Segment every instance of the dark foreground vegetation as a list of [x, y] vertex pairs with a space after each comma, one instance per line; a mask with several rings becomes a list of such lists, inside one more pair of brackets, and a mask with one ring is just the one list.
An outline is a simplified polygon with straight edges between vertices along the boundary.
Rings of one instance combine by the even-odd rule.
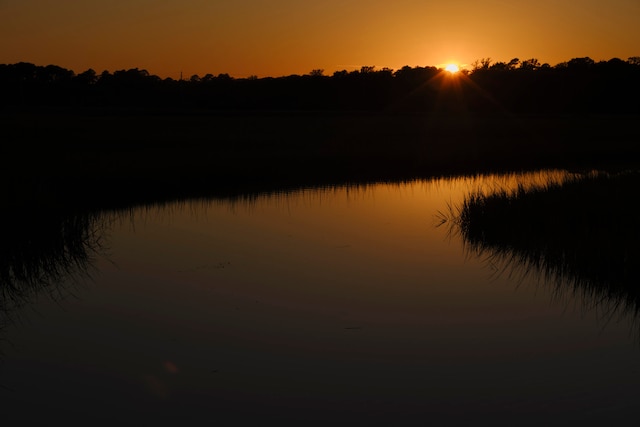
[[613, 174], [601, 173], [577, 176], [567, 182], [550, 184], [540, 188], [526, 189], [522, 187], [514, 192], [500, 191], [490, 194], [475, 193], [469, 195], [461, 206], [454, 208], [450, 223], [455, 231], [460, 233], [470, 253], [486, 260], [495, 271], [517, 277], [533, 276], [555, 286], [558, 297], [580, 298], [586, 308], [597, 310], [608, 319], [623, 314], [637, 320], [640, 313], [640, 292], [637, 262], [640, 257], [640, 224], [637, 213], [637, 196], [640, 183], [640, 173], [636, 170]]
[[502, 116], [483, 117], [440, 114], [304, 114], [300, 113], [188, 115], [93, 115], [52, 113], [48, 114], [5, 114], [0, 119], [6, 143], [0, 149], [3, 163], [0, 187], [5, 204], [53, 203], [63, 205], [78, 204], [82, 207], [115, 207], [176, 197], [227, 195], [326, 185], [407, 180], [440, 176], [550, 168], [591, 169], [596, 168], [618, 168], [636, 164], [640, 158], [640, 129], [635, 118], [624, 116], [555, 117], [541, 116], [532, 117]]
[[[640, 169], [640, 58], [596, 62], [588, 58], [576, 58], [553, 67], [533, 60], [497, 63], [481, 59], [470, 72], [453, 75], [433, 67], [406, 67], [395, 71], [370, 67], [326, 76], [318, 69], [305, 76], [236, 79], [226, 75], [194, 77], [186, 80], [161, 79], [137, 68], [98, 75], [91, 70], [77, 74], [59, 67], [25, 64], [0, 65], [0, 196], [4, 202], [0, 218], [5, 227], [0, 268], [0, 313], [8, 313], [40, 291], [59, 292], [51, 285], [72, 274], [86, 274], [96, 250], [100, 250], [103, 212], [139, 205], [195, 197], [251, 197], [256, 194], [302, 187], [342, 185], [494, 172], [560, 168], [578, 171]], [[464, 238], [473, 250], [557, 276], [590, 294], [615, 304], [621, 300], [635, 314], [639, 306], [632, 265], [638, 254], [634, 244], [640, 234], [633, 213], [638, 181], [612, 180], [588, 184], [603, 191], [585, 192], [583, 182], [537, 192], [470, 199], [460, 223]]]
[[589, 58], [578, 58], [553, 66], [533, 60], [507, 62], [477, 61], [472, 71], [453, 74], [434, 67], [406, 67], [396, 70], [369, 68], [326, 76], [318, 69], [307, 74], [273, 78], [233, 78], [227, 75], [193, 76], [186, 80], [162, 79], [138, 68], [98, 74], [91, 70], [78, 73], [54, 65], [42, 66], [26, 63], [0, 65], [0, 127], [2, 133], [0, 190], [8, 205], [50, 204], [104, 207], [178, 197], [270, 191], [294, 187], [421, 178], [434, 176], [555, 167], [580, 169], [627, 166], [638, 162], [640, 151], [640, 58], [596, 62]]

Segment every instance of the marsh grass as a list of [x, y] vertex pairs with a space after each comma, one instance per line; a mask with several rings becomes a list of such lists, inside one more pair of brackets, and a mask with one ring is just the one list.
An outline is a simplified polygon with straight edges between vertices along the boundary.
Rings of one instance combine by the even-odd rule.
[[75, 287], [83, 283], [94, 275], [93, 264], [97, 256], [103, 254], [106, 249], [105, 238], [105, 230], [106, 224], [103, 216], [95, 213], [74, 213], [37, 210], [16, 212], [5, 210], [2, 215], [4, 228], [2, 244], [0, 246], [0, 329], [16, 320], [17, 309], [31, 302], [42, 294], [46, 294], [54, 300], [59, 300], [73, 295]]
[[[101, 246], [98, 220], [89, 213], [178, 200], [214, 197], [239, 198], [298, 189], [362, 185], [510, 171], [522, 171], [555, 168], [574, 169], [638, 167], [640, 156], [640, 130], [637, 116], [531, 116], [504, 114], [433, 113], [231, 112], [193, 111], [178, 114], [122, 111], [3, 111], [0, 115], [3, 143], [0, 147], [0, 196], [4, 201], [6, 236], [0, 275], [4, 303], [23, 300], [34, 289], [42, 288], [73, 271], [82, 271], [89, 263], [89, 255]], [[456, 223], [471, 248], [513, 255], [543, 271], [595, 282], [628, 280], [605, 272], [587, 270], [601, 264], [590, 264], [571, 270], [573, 264], [601, 252], [609, 253], [619, 246], [610, 236], [629, 236], [629, 225], [613, 230], [616, 224], [636, 222], [629, 214], [636, 211], [622, 196], [619, 201], [606, 201], [616, 187], [627, 194], [636, 194], [636, 188], [617, 184], [592, 195], [583, 182], [535, 191], [524, 189], [497, 197], [471, 196], [456, 215]], [[625, 209], [604, 210], [601, 205], [624, 203]], [[576, 248], [579, 253], [562, 252], [562, 248]], [[564, 268], [555, 258], [570, 262]], [[552, 230], [563, 230], [545, 239]], [[602, 186], [597, 180], [587, 187]]]
[[587, 168], [623, 165], [640, 162], [640, 129], [634, 116], [529, 116], [508, 114], [428, 113], [232, 112], [194, 112], [181, 114], [97, 112], [32, 111], [0, 114], [4, 144], [0, 147], [2, 162], [0, 186], [6, 201], [28, 197], [47, 197], [66, 205], [80, 199], [85, 205], [92, 201], [102, 205], [107, 199], [124, 204], [144, 198], [161, 198], [171, 194], [186, 196], [206, 195], [217, 192], [250, 192], [337, 184], [408, 180], [465, 174], [557, 168]]
[[460, 206], [451, 206], [446, 219], [452, 232], [460, 234], [469, 254], [483, 259], [496, 275], [508, 275], [518, 282], [528, 277], [554, 286], [554, 296], [567, 300], [579, 298], [586, 309], [596, 310], [605, 320], [626, 317], [637, 323], [640, 313], [640, 276], [637, 267], [640, 256], [640, 226], [637, 208], [637, 199], [639, 194], [640, 174], [636, 170], [627, 172], [578, 174], [564, 181], [531, 188], [519, 187], [512, 191], [500, 190], [489, 194], [477, 192], [468, 195]]

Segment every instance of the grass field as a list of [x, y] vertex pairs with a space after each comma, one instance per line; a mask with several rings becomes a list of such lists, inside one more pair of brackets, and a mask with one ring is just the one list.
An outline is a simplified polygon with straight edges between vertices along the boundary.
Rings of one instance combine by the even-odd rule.
[[143, 197], [175, 191], [182, 192], [249, 191], [350, 182], [398, 180], [505, 170], [509, 171], [552, 167], [567, 168], [598, 168], [637, 165], [640, 157], [640, 116], [534, 116], [457, 114], [311, 113], [278, 112], [262, 113], [99, 111], [90, 112], [33, 111], [29, 112], [2, 112], [0, 122], [5, 143], [2, 147], [3, 170], [2, 177], [6, 195], [14, 197], [37, 190], [43, 193], [84, 193], [84, 198]]

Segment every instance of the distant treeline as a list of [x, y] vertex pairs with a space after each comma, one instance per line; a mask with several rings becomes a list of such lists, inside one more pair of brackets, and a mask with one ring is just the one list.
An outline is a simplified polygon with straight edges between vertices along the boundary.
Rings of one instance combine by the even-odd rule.
[[597, 62], [588, 57], [577, 58], [552, 66], [533, 59], [521, 61], [516, 58], [508, 62], [494, 62], [487, 57], [474, 62], [472, 69], [453, 74], [436, 67], [403, 67], [397, 70], [367, 66], [354, 71], [338, 71], [329, 76], [321, 68], [304, 75], [257, 78], [235, 78], [226, 74], [198, 76], [177, 80], [170, 78], [163, 79], [138, 68], [98, 74], [92, 69], [79, 73], [54, 65], [40, 66], [29, 63], [0, 64], [0, 107], [9, 108], [53, 107], [76, 108], [128, 108], [233, 110], [238, 111], [264, 110], [323, 111], [423, 111], [445, 110], [480, 112], [504, 111], [526, 113], [640, 113], [640, 57], [632, 57], [625, 61], [618, 58]]

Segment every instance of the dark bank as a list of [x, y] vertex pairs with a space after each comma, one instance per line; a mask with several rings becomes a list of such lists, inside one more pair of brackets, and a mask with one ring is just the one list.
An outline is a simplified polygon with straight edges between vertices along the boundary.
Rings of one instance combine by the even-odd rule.
[[[8, 421], [41, 423], [62, 412], [70, 424], [220, 421], [228, 426], [274, 422], [291, 425], [324, 425], [333, 422], [374, 425], [414, 424], [418, 419], [442, 425], [494, 424], [511, 425], [621, 424], [635, 417], [640, 370], [638, 363], [637, 226], [634, 218], [638, 167], [638, 62], [615, 60], [600, 63], [580, 58], [552, 67], [530, 61], [502, 63], [479, 62], [475, 71], [455, 77], [432, 67], [301, 76], [278, 79], [233, 79], [223, 75], [163, 81], [137, 69], [100, 75], [23, 64], [0, 67], [6, 94], [0, 119], [3, 138], [1, 182], [5, 236], [0, 247], [0, 397]], [[454, 206], [453, 231], [437, 226], [437, 213]]]

